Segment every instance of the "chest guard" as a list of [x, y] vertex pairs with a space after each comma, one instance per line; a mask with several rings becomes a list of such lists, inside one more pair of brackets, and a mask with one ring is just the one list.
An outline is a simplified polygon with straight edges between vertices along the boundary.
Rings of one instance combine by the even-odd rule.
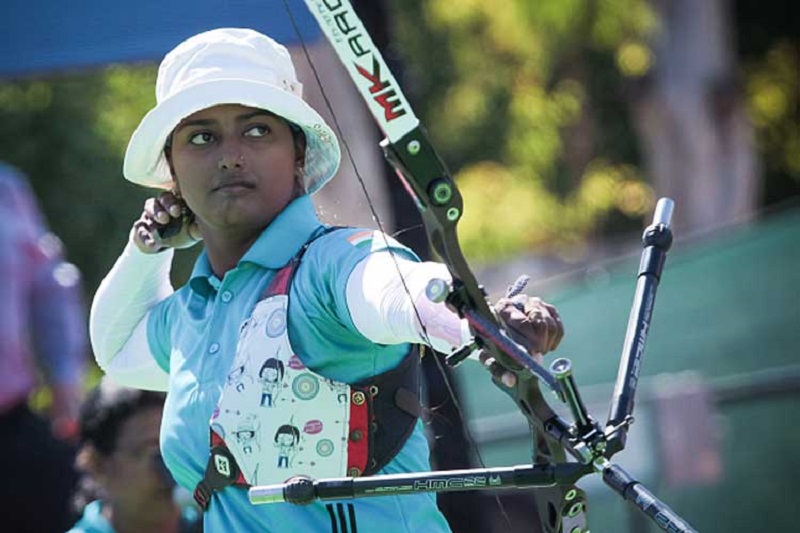
[[203, 509], [207, 508], [214, 492], [231, 485], [247, 486], [282, 483], [297, 474], [320, 478], [371, 475], [383, 468], [400, 450], [413, 431], [420, 412], [419, 385], [419, 353], [416, 345], [396, 368], [357, 383], [349, 384], [329, 379], [307, 368], [292, 349], [288, 334], [288, 295], [292, 279], [309, 242], [290, 263], [278, 271], [250, 316], [241, 325], [235, 358], [210, 421], [210, 456], [203, 479], [195, 489], [194, 498]]

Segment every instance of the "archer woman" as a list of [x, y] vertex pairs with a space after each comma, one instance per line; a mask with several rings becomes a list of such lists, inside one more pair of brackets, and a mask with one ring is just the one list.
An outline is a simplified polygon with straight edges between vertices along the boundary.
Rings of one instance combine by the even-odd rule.
[[[156, 85], [157, 105], [143, 119], [129, 142], [123, 172], [131, 182], [167, 191], [146, 201], [141, 217], [133, 225], [129, 242], [96, 294], [90, 319], [92, 344], [99, 364], [108, 374], [129, 385], [168, 391], [160, 441], [165, 462], [178, 483], [192, 491], [205, 510], [204, 524], [208, 531], [335, 531], [340, 520], [349, 520], [353, 531], [449, 531], [432, 495], [390, 496], [326, 505], [252, 507], [243, 486], [282, 482], [293, 474], [332, 477], [427, 471], [429, 450], [419, 418], [418, 344], [425, 343], [447, 353], [471, 340], [467, 327], [444, 305], [427, 301], [424, 289], [432, 278], [451, 279], [445, 265], [420, 262], [410, 250], [378, 231], [326, 227], [317, 219], [311, 197], [335, 175], [341, 154], [335, 134], [301, 96], [301, 87], [286, 49], [265, 35], [247, 29], [218, 29], [194, 36], [173, 49], [162, 61]], [[531, 353], [544, 353], [557, 347], [564, 332], [555, 309], [536, 298], [498, 302], [499, 315], [525, 340]], [[259, 387], [236, 388], [226, 380], [238, 352], [247, 362], [241, 372], [254, 384], [264, 359], [281, 359], [294, 399], [264, 410]], [[233, 434], [240, 420], [258, 420], [260, 439], [273, 438], [281, 420], [291, 419], [303, 436], [289, 469], [277, 468], [279, 451], [269, 442], [259, 443], [258, 453], [247, 454]], [[168, 281], [173, 250], [202, 242], [204, 246], [188, 282], [174, 291]], [[346, 387], [348, 402], [338, 402], [336, 387], [320, 386], [327, 379]], [[240, 326], [247, 321], [250, 334], [242, 335]]]

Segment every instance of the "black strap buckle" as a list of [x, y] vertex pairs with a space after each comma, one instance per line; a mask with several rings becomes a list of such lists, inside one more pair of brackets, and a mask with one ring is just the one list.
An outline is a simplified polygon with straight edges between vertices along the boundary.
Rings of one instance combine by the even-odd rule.
[[240, 470], [231, 452], [223, 445], [219, 445], [211, 448], [209, 458], [203, 478], [197, 485], [194, 491], [193, 496], [195, 500], [202, 509], [206, 510], [211, 500], [213, 493], [231, 485], [235, 483], [239, 477]]

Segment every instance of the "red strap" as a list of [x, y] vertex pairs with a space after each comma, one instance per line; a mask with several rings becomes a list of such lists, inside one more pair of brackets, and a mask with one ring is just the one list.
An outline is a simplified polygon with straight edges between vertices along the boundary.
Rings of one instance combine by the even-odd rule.
[[262, 296], [262, 299], [272, 296], [287, 294], [289, 286], [295, 270], [299, 262], [294, 260], [292, 260], [285, 266], [278, 271], [268, 285]]
[[210, 444], [212, 448], [216, 446], [225, 446], [225, 444], [222, 438], [213, 430], [211, 430], [210, 433]]
[[351, 477], [359, 477], [366, 469], [368, 460], [369, 444], [369, 403], [365, 392], [355, 388], [351, 388], [350, 395], [350, 406], [349, 433], [347, 453], [347, 475]]
[[275, 277], [271, 280], [262, 296], [262, 299], [271, 296], [284, 294], [288, 294], [289, 287], [294, 273], [298, 266], [305, 252], [313, 241], [322, 236], [339, 229], [344, 229], [341, 227], [325, 227], [322, 232], [318, 232], [310, 238], [290, 261], [276, 273]]

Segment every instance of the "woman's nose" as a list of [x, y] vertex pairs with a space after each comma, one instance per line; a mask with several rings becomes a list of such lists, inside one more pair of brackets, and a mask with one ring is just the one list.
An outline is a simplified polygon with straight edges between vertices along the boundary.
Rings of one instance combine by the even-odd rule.
[[245, 165], [245, 158], [241, 151], [237, 149], [227, 149], [222, 153], [217, 167], [221, 170], [243, 169]]

